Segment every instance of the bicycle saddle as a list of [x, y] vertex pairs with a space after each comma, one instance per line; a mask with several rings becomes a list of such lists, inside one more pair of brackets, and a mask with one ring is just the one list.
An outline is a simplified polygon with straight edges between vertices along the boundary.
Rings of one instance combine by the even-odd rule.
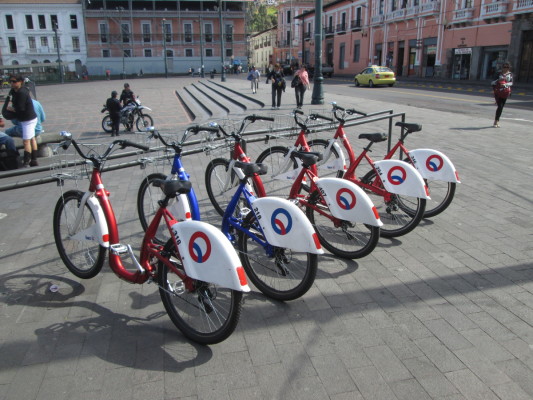
[[246, 177], [250, 177], [254, 175], [254, 174], [263, 175], [267, 173], [268, 168], [266, 164], [258, 163], [248, 163], [239, 161], [235, 161], [235, 166], [241, 169]]
[[388, 137], [386, 133], [373, 133], [369, 134], [361, 134], [359, 135], [359, 139], [366, 139], [372, 142], [376, 142], [374, 143], [381, 142], [387, 140]]
[[177, 194], [185, 194], [191, 191], [192, 185], [190, 181], [174, 180], [155, 179], [152, 183], [153, 186], [161, 188], [165, 195], [171, 197]]
[[414, 123], [410, 123], [398, 121], [398, 122], [395, 123], [395, 126], [398, 126], [406, 129], [408, 133], [410, 133], [417, 132], [422, 130], [422, 125], [420, 124]]
[[311, 152], [295, 151], [291, 154], [293, 155], [301, 160], [303, 165], [306, 166], [314, 165], [315, 164], [323, 158], [322, 154], [318, 152]]

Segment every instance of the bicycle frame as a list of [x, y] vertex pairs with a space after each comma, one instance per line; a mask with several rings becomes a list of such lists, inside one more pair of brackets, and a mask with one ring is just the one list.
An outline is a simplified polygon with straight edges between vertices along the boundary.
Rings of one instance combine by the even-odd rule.
[[[243, 148], [240, 143], [236, 140], [231, 156], [229, 163], [228, 170], [233, 170], [238, 177], [239, 181], [243, 180], [245, 176], [241, 169], [235, 166], [235, 161], [240, 161], [250, 163], [251, 161], [249, 157], [246, 154]], [[256, 197], [265, 197], [266, 193], [261, 179], [256, 173], [252, 178], [254, 185], [257, 190]], [[223, 187], [225, 192], [231, 188], [231, 174], [227, 174], [226, 179]], [[246, 187], [246, 191], [253, 195], [253, 190], [251, 186], [247, 183], [245, 183]]]
[[[181, 159], [181, 152], [178, 154], [177, 152], [174, 156], [171, 172], [171, 176], [179, 178], [179, 180], [188, 181], [190, 180], [190, 175], [186, 172]], [[193, 220], [200, 220], [201, 218], [198, 201], [195, 193], [193, 187], [186, 195], [189, 199], [190, 209], [191, 216]]]

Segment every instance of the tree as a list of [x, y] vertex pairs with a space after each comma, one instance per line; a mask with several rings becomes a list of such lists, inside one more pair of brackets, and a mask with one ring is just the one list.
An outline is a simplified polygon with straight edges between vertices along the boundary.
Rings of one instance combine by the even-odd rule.
[[252, 3], [249, 11], [250, 13], [250, 32], [261, 32], [269, 29], [277, 25], [277, 9], [274, 7], [270, 7], [264, 4], [256, 4]]

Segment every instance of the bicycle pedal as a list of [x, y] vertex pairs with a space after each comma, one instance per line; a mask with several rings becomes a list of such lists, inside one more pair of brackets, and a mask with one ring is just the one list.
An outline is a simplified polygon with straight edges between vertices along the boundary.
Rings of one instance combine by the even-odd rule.
[[121, 256], [120, 255], [128, 253], [128, 247], [125, 245], [118, 243], [116, 244], [114, 244], [110, 245], [110, 250], [112, 254]]

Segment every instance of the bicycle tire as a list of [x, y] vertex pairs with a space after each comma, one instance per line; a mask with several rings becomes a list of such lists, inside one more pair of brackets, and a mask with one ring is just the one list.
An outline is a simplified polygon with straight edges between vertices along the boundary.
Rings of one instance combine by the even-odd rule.
[[[431, 200], [427, 201], [424, 214], [424, 218], [431, 218], [441, 213], [447, 209], [453, 200], [456, 188], [456, 182], [450, 182], [431, 180], [424, 179], [425, 183], [429, 190]], [[412, 165], [411, 159], [407, 157], [403, 160]]]
[[[423, 218], [427, 200], [416, 197], [404, 196], [395, 194], [391, 194], [391, 201], [386, 202], [384, 196], [377, 194], [370, 190], [363, 188], [369, 196], [379, 212], [380, 218], [383, 224], [380, 229], [380, 233], [381, 237], [397, 237], [402, 236], [412, 231], [419, 223]], [[371, 169], [361, 180], [361, 182], [372, 185], [376, 177], [375, 171]], [[379, 188], [384, 189], [381, 183]]]
[[146, 114], [140, 114], [136, 120], [136, 125], [137, 131], [142, 132], [144, 132], [147, 127], [153, 126], [153, 119], [150, 115]]
[[112, 131], [112, 122], [110, 116], [111, 115], [106, 115], [102, 120], [102, 129], [107, 133], [111, 133]]
[[[259, 155], [256, 161], [258, 163], [262, 163], [267, 165], [267, 174], [262, 176], [262, 181], [268, 196], [280, 197], [285, 199], [289, 198], [289, 196], [294, 180], [284, 180], [274, 179], [273, 177], [289, 171], [289, 167], [285, 170], [281, 170], [284, 166], [285, 157], [289, 150], [288, 148], [281, 146], [274, 146], [267, 149]], [[291, 168], [294, 169], [299, 168], [297, 163], [294, 159]]]
[[[238, 241], [237, 245], [242, 263], [249, 279], [263, 294], [273, 299], [283, 301], [294, 300], [304, 295], [310, 288], [314, 282], [316, 276], [318, 263], [316, 254], [294, 252], [285, 248], [273, 247], [274, 256], [268, 256], [264, 248], [243, 231], [239, 231]], [[255, 215], [251, 211], [243, 221], [243, 227], [251, 231], [260, 238], [264, 239], [257, 225]]]
[[[319, 171], [319, 178], [328, 177], [333, 177], [342, 178], [344, 171], [342, 170], [333, 170], [329, 172], [319, 168], [321, 165], [329, 161], [329, 157], [326, 161], [326, 159], [321, 160], [317, 163], [317, 167]], [[323, 154], [326, 148], [328, 147], [329, 143], [327, 140], [321, 139], [315, 139], [308, 142], [308, 145], [311, 151], [318, 152]], [[331, 147], [331, 152], [332, 156], [336, 159], [340, 159], [340, 155], [335, 147]]]
[[64, 263], [71, 273], [82, 279], [90, 279], [97, 275], [101, 270], [105, 260], [106, 248], [100, 245], [99, 241], [77, 240], [69, 238], [97, 223], [95, 217], [90, 207], [85, 203], [80, 223], [76, 232], [72, 231], [71, 225], [75, 222], [83, 195], [82, 191], [72, 190], [66, 192], [59, 199], [55, 207], [53, 219], [53, 227], [55, 243], [60, 256]]
[[[156, 187], [152, 186], [152, 182], [157, 179], [166, 179], [167, 177], [161, 173], [153, 173], [144, 178], [139, 188], [137, 196], [137, 207], [139, 218], [143, 231], [147, 230], [150, 223], [159, 208], [159, 201], [165, 197], [161, 189]], [[170, 234], [165, 223], [159, 225], [158, 229], [154, 238], [155, 242], [159, 244], [165, 244], [170, 238]], [[167, 208], [171, 207], [175, 200], [173, 197], [168, 203]], [[188, 196], [187, 199], [189, 201]]]
[[317, 205], [321, 199], [318, 192], [314, 191], [309, 198], [310, 205], [306, 207], [306, 216], [314, 227], [321, 244], [325, 248], [332, 253], [340, 257], [347, 259], [356, 259], [361, 258], [371, 253], [375, 248], [379, 240], [381, 228], [361, 223], [353, 223], [346, 221], [340, 221], [338, 226], [332, 221], [318, 212], [314, 207], [319, 207], [324, 211], [329, 212], [326, 205]]
[[[228, 338], [234, 331], [240, 318], [241, 310], [242, 292], [226, 288], [189, 278], [194, 289], [189, 291], [186, 287], [180, 287], [183, 282], [165, 263], [159, 260], [157, 275], [160, 296], [166, 311], [174, 325], [189, 339], [197, 343], [204, 345], [216, 344]], [[164, 250], [175, 267], [184, 271], [180, 255], [172, 239], [164, 245]]]

